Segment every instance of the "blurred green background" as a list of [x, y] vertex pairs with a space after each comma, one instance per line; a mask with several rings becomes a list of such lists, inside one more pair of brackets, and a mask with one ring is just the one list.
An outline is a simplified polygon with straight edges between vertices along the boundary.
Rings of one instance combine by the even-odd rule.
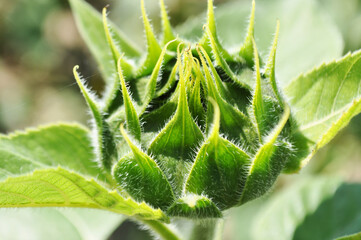
[[[81, 65], [82, 73], [94, 90], [100, 95], [105, 86], [95, 63], [77, 30], [67, 0], [0, 0], [0, 133], [8, 133], [18, 129], [22, 129], [59, 121], [75, 121], [87, 124], [87, 109], [72, 74], [73, 65]], [[361, 116], [358, 116], [326, 147], [317, 154], [308, 166], [297, 175], [281, 177], [277, 183], [273, 192], [277, 191], [308, 175], [323, 175], [340, 176], [351, 182], [361, 182]], [[343, 40], [343, 54], [361, 48], [361, 0], [315, 0], [318, 7], [341, 35]], [[144, 45], [142, 21], [140, 15], [139, 1], [129, 0], [90, 0], [89, 3], [99, 10], [108, 4], [110, 5], [110, 18], [132, 39], [140, 46]], [[253, 217], [258, 210], [262, 201], [267, 201], [267, 197], [240, 208], [231, 210], [226, 218], [225, 239], [246, 239]], [[198, 15], [203, 13], [206, 8], [206, 0], [165, 0], [173, 26], [178, 26], [189, 18], [199, 22], [205, 19], [204, 15], [196, 19]], [[150, 237], [145, 231], [141, 232], [136, 229], [136, 225], [130, 222], [126, 222], [111, 235], [108, 239], [149, 239]], [[146, 0], [147, 11], [157, 32], [160, 28], [158, 4], [156, 0]], [[216, 0], [215, 5], [220, 8], [238, 3], [242, 0]], [[267, 18], [267, 1], [258, 0], [256, 4], [261, 6], [262, 13]], [[247, 17], [239, 24], [240, 28], [231, 31], [244, 31], [247, 26]], [[235, 9], [240, 11], [249, 13], [250, 9]], [[178, 28], [184, 30], [188, 25], [183, 25]], [[244, 0], [249, 6], [250, 0]], [[315, 56], [309, 55], [310, 60]], [[273, 35], [269, 34], [270, 40]], [[268, 5], [273, 4], [271, 0]]]

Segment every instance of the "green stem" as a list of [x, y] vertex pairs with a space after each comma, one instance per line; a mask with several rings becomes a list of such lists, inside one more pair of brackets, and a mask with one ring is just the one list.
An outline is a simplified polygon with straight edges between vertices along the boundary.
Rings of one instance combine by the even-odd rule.
[[190, 240], [218, 240], [222, 239], [223, 227], [223, 220], [221, 219], [219, 220], [208, 220], [203, 222], [197, 223], [196, 222], [194, 226], [191, 235]]
[[167, 240], [181, 240], [181, 238], [176, 235], [167, 225], [158, 221], [152, 220], [142, 220], [142, 222], [148, 226], [162, 238], [162, 239]]

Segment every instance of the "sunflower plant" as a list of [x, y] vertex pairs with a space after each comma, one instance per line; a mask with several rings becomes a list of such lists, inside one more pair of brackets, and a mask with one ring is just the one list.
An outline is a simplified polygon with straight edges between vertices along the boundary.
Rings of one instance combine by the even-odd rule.
[[[287, 86], [281, 88], [276, 78], [275, 65], [279, 26], [277, 21], [273, 42], [267, 59], [261, 59], [254, 38], [255, 1], [253, 1], [247, 34], [239, 48], [230, 50], [223, 46], [217, 33], [212, 0], [208, 0], [207, 20], [202, 28], [203, 36], [196, 42], [178, 37], [171, 27], [163, 0], [159, 0], [163, 30], [159, 40], [153, 31], [142, 0], [141, 7], [147, 45], [143, 53], [107, 19], [107, 8], [100, 14], [82, 0], [69, 0], [81, 33], [95, 55], [106, 82], [106, 90], [100, 99], [87, 87], [86, 80], [80, 76], [81, 67], [75, 66], [73, 71], [75, 79], [90, 110], [91, 130], [78, 124], [57, 124], [0, 137], [1, 176], [3, 180], [0, 184], [0, 208], [23, 207], [76, 207], [101, 209], [124, 215], [147, 226], [163, 239], [209, 239], [219, 237], [224, 212], [258, 198], [269, 192], [280, 173], [296, 173], [356, 115], [361, 111], [361, 60], [361, 52], [351, 53], [338, 60], [320, 66], [290, 81]], [[186, 237], [172, 224], [180, 218], [194, 222], [194, 229]]]

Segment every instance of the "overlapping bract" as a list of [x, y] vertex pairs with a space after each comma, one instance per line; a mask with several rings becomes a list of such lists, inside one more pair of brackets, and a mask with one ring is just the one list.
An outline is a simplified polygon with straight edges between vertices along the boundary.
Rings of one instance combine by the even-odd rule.
[[[109, 96], [105, 97], [106, 108], [96, 107], [76, 73], [79, 84], [94, 116], [96, 129], [98, 133], [99, 162], [104, 166], [108, 166], [110, 159], [103, 149], [107, 141], [116, 142], [118, 152], [123, 154], [118, 162], [112, 161], [113, 166], [112, 173], [120, 188], [136, 200], [143, 201], [166, 212], [171, 216], [210, 218], [222, 216], [221, 211], [234, 206], [240, 205], [267, 192], [289, 159], [293, 151], [288, 123], [290, 111], [287, 105], [283, 101], [275, 80], [275, 60], [278, 29], [278, 25], [275, 39], [265, 71], [261, 70], [262, 66], [253, 36], [254, 29], [254, 2], [247, 36], [238, 53], [228, 52], [221, 44], [217, 34], [212, 0], [208, 0], [208, 19], [204, 29], [204, 37], [197, 43], [190, 43], [175, 37], [170, 26], [163, 0], [160, 2], [163, 27], [163, 40], [158, 42], [147, 17], [143, 0], [141, 6], [147, 42], [147, 51], [143, 58], [136, 58], [117, 48], [106, 17], [106, 8], [103, 12], [104, 31], [119, 77], [113, 84]], [[243, 80], [239, 75], [249, 70], [254, 71], [254, 79]], [[104, 136], [104, 122], [112, 134]], [[118, 134], [120, 124], [122, 137]]]

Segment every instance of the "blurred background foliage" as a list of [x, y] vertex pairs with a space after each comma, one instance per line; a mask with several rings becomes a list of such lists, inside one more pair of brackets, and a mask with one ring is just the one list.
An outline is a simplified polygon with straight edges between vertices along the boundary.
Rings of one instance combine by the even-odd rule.
[[[105, 86], [99, 71], [77, 30], [67, 0], [0, 0], [0, 133], [8, 133], [15, 130], [58, 121], [75, 121], [87, 124], [87, 109], [72, 75], [73, 65], [81, 65], [83, 74], [93, 89], [100, 95]], [[262, 207], [259, 207], [276, 193], [302, 178], [323, 175], [342, 177], [349, 182], [361, 182], [361, 116], [358, 116], [326, 147], [319, 152], [310, 163], [300, 174], [283, 176], [278, 181], [272, 193], [266, 197], [248, 204], [240, 208], [231, 209], [226, 217], [224, 239], [250, 239], [253, 220]], [[341, 34], [343, 41], [342, 54], [361, 48], [361, 0], [315, 0], [319, 10], [323, 12]], [[139, 1], [121, 0], [89, 0], [89, 3], [99, 10], [110, 4], [110, 18], [140, 46], [144, 45], [142, 21], [140, 15]], [[206, 8], [206, 1], [194, 0], [165, 0], [173, 26], [179, 26], [178, 29], [186, 35], [194, 34], [187, 24], [180, 26], [183, 22], [204, 21], [205, 15], [201, 15]], [[130, 222], [125, 222], [108, 239], [148, 239], [151, 237], [145, 232], [136, 231], [136, 225]], [[146, 0], [147, 11], [156, 31], [160, 31], [158, 0]], [[224, 6], [250, 6], [250, 0], [216, 0], [215, 4], [220, 10]], [[271, 11], [267, 7], [267, 0], [258, 0], [256, 10], [260, 7], [260, 13], [256, 18], [256, 24], [262, 16], [266, 18]], [[244, 12], [240, 15], [243, 19], [236, 31], [243, 32], [247, 26], [247, 18], [250, 8], [237, 9], [233, 10]], [[256, 31], [262, 32], [262, 25], [256, 25]], [[220, 36], [227, 36], [228, 28]], [[272, 32], [268, 33], [268, 39], [272, 39]], [[233, 39], [226, 39], [226, 42], [234, 43]], [[268, 1], [269, 8], [273, 1]], [[296, 43], [293, 48], [298, 49]], [[228, 22], [222, 24], [223, 28]]]

